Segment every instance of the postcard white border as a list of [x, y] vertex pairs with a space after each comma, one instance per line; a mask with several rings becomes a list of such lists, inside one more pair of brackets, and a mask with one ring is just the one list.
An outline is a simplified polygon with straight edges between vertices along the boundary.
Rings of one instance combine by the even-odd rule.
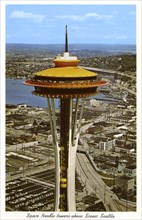
[[[141, 160], [142, 162], [142, 143], [141, 139], [142, 133], [141, 125], [142, 121], [142, 102], [141, 104], [142, 96], [142, 78], [141, 74], [142, 67], [141, 63], [142, 59], [142, 53], [141, 55], [142, 47], [142, 42], [141, 44], [142, 36], [141, 30], [142, 24], [142, 4], [141, 0], [126, 0], [128, 1], [122, 0], [118, 1], [113, 0], [105, 1], [107, 0], [91, 1], [27, 1], [29, 0], [22, 1], [18, 0], [14, 1], [1, 0], [0, 5], [0, 14], [1, 18], [0, 23], [1, 30], [0, 43], [1, 58], [0, 87], [1, 91], [0, 92], [0, 116], [1, 114], [0, 121], [1, 124], [0, 129], [0, 164], [1, 178], [0, 191], [1, 195], [0, 208], [1, 217], [0, 219], [4, 220], [29, 219], [26, 217], [28, 212], [5, 212], [5, 152], [5, 91], [5, 32], [5, 9], [6, 5], [11, 4], [56, 4], [54, 5], [63, 4], [71, 4], [89, 5], [91, 4], [96, 5], [100, 4], [101, 5], [105, 4], [109, 5], [113, 4], [117, 5], [136, 5], [137, 17], [137, 37], [136, 41], [137, 59], [137, 147], [138, 151], [137, 156], [137, 183], [138, 189], [137, 208], [137, 212], [103, 212], [107, 215], [112, 214], [115, 216], [111, 219], [123, 220], [127, 219], [132, 220], [139, 220], [142, 218], [141, 214], [142, 200], [142, 174], [141, 169], [142, 165]], [[88, 212], [91, 215], [97, 215], [100, 217], [85, 218], [86, 212], [76, 212], [77, 215], [83, 215], [82, 218], [77, 217], [73, 218], [72, 215], [76, 213], [67, 212], [71, 216], [66, 218], [64, 217], [62, 218], [58, 217], [56, 212], [49, 213], [44, 211], [45, 215], [51, 215], [46, 218], [36, 217], [30, 219], [35, 219], [39, 220], [44, 219], [87, 219], [110, 219], [112, 218], [100, 218], [101, 212]], [[35, 214], [41, 216], [41, 212], [30, 212], [31, 214]], [[60, 212], [59, 215], [65, 215], [65, 212]]]

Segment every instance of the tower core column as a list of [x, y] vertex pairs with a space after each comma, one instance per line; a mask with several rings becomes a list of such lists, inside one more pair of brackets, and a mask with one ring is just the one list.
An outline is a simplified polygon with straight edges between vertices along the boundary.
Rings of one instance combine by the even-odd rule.
[[61, 99], [60, 102], [60, 121], [61, 119], [60, 126], [60, 196], [59, 201], [60, 199], [59, 207], [60, 211], [67, 211], [67, 178], [68, 162], [68, 158], [69, 140], [69, 126], [70, 120], [69, 122], [70, 108], [70, 99]]

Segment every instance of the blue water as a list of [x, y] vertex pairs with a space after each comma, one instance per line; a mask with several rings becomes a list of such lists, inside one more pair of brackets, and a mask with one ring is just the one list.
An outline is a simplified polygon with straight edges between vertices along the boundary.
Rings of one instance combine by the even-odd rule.
[[30, 86], [26, 86], [23, 84], [24, 80], [6, 79], [6, 104], [22, 104], [24, 103], [31, 106], [37, 106], [45, 108], [47, 105], [47, 100], [45, 98], [39, 97], [36, 96], [31, 93], [34, 89], [34, 88]]

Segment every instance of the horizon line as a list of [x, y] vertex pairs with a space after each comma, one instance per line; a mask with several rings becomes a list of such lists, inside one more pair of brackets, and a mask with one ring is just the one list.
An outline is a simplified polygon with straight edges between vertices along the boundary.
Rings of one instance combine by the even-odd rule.
[[[68, 45], [82, 45], [86, 44], [90, 45], [94, 44], [95, 45], [135, 45], [136, 47], [136, 43], [71, 43]], [[22, 44], [26, 45], [24, 44], [29, 45], [38, 45], [36, 44], [41, 45], [64, 45], [64, 43], [15, 43], [9, 42], [7, 43], [7, 42], [5, 44]]]

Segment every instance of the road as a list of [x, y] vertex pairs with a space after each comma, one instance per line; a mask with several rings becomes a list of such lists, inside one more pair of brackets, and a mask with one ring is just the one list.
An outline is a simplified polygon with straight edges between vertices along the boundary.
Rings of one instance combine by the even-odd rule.
[[[95, 68], [89, 67], [85, 67], [81, 66], [82, 68], [93, 71], [94, 72], [100, 73], [104, 73], [116, 75], [124, 76], [130, 78], [134, 80], [136, 80], [136, 76], [130, 75], [122, 72], [110, 70]], [[129, 89], [126, 87], [120, 85], [116, 85], [121, 89], [127, 91], [131, 94], [136, 95], [136, 92], [130, 89]]]
[[12, 151], [16, 151], [24, 148], [33, 147], [37, 145], [38, 145], [38, 141], [35, 141], [31, 142], [27, 142], [26, 144], [26, 142], [14, 144], [15, 145], [7, 145], [6, 150], [7, 152]]
[[125, 203], [118, 199], [117, 195], [112, 192], [109, 187], [105, 184], [101, 178], [101, 177], [92, 166], [89, 161], [85, 154], [77, 154], [77, 170], [82, 181], [86, 187], [89, 193], [94, 192], [97, 196], [103, 203], [106, 209], [106, 211], [123, 211], [123, 212], [127, 210], [128, 211], [134, 211], [132, 206], [128, 206], [128, 202], [127, 204], [127, 208]]
[[55, 184], [53, 183], [46, 182], [44, 181], [38, 180], [35, 178], [27, 177], [26, 175], [25, 179], [28, 179], [32, 181], [37, 183], [37, 184], [41, 185], [45, 186], [43, 185], [53, 188], [55, 188]]
[[82, 68], [96, 72], [101, 73], [115, 74], [123, 76], [126, 76], [132, 79], [135, 79], [136, 81], [136, 76], [130, 75], [122, 72], [110, 70], [97, 68], [90, 67], [86, 67], [82, 66], [80, 67]]

